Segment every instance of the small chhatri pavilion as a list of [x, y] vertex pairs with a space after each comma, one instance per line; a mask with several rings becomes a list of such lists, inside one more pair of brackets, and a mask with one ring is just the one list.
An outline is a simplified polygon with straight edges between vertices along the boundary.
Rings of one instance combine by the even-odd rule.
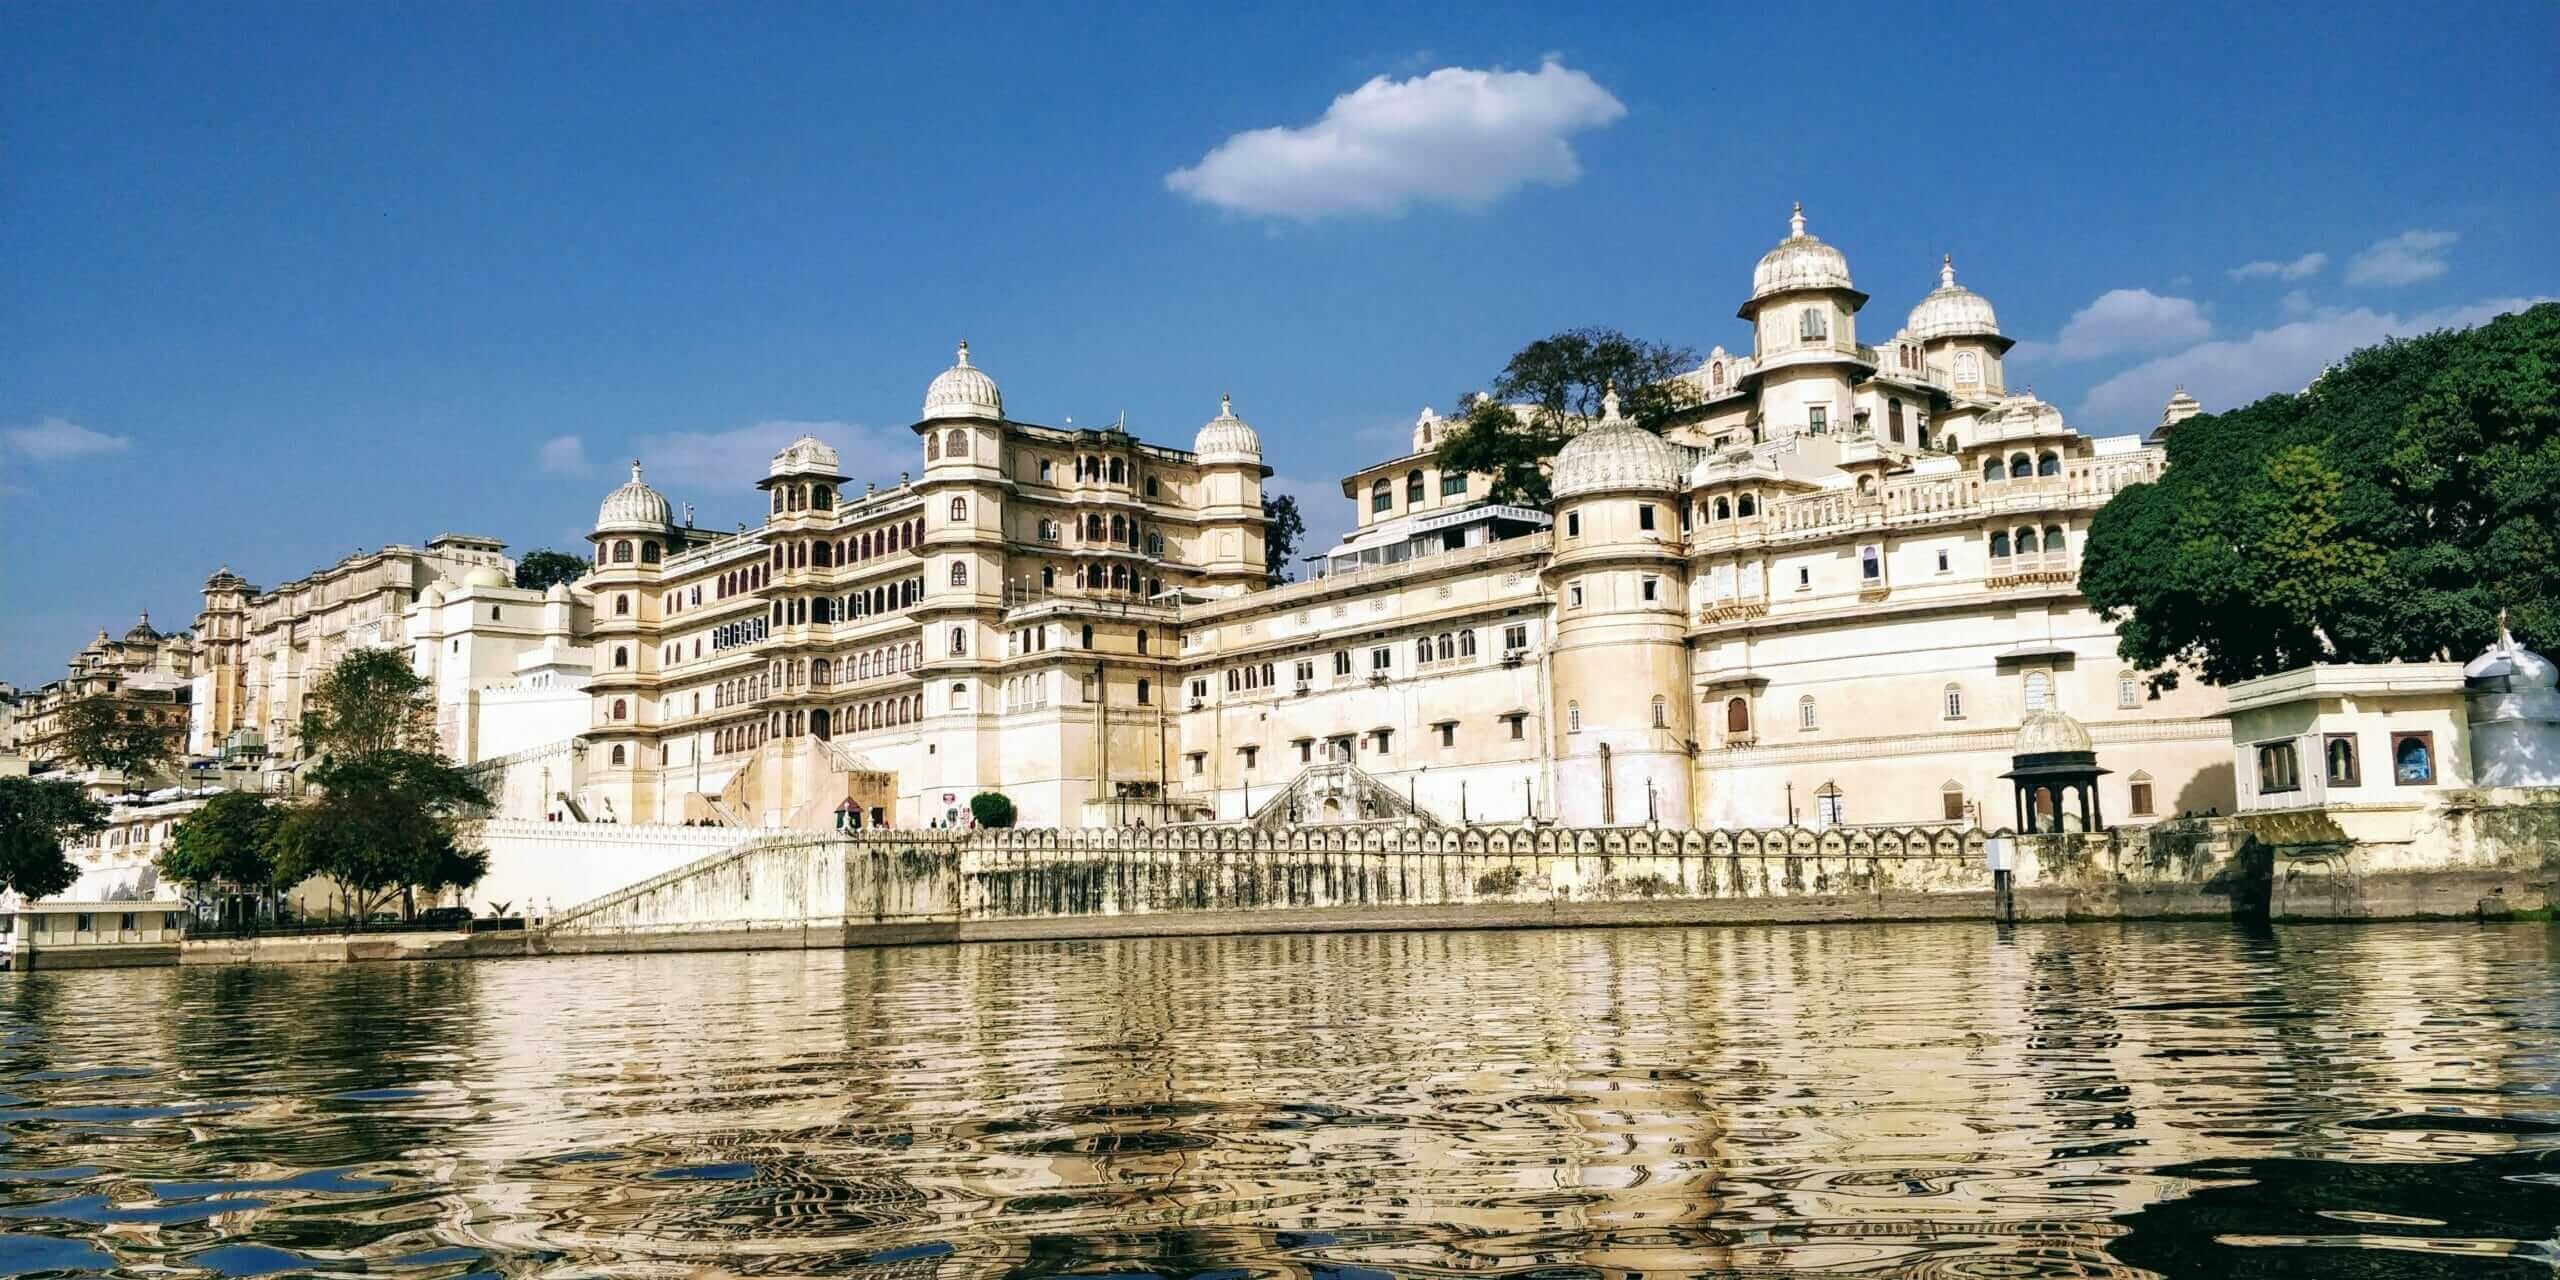
[[2102, 831], [2105, 827], [2096, 780], [2109, 772], [2097, 765], [2092, 738], [2081, 722], [2058, 710], [2049, 709], [2030, 713], [2021, 723], [2013, 754], [2011, 770], [2001, 776], [2012, 781], [2017, 807], [2017, 830], [2024, 834], [2065, 831], [2069, 800], [2076, 791], [2080, 831]]

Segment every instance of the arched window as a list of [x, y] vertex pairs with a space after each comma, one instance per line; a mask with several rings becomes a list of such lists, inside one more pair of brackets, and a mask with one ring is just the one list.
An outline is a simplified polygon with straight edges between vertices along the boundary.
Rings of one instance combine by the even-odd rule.
[[1719, 496], [1714, 500], [1713, 509], [1713, 520], [1724, 520], [1732, 517], [1732, 509], [1729, 500], [1725, 497]]
[[1958, 683], [1948, 683], [1942, 689], [1942, 716], [1947, 719], [1964, 719], [1965, 712], [1962, 686]]
[[1997, 482], [2004, 478], [2004, 474], [2001, 461], [1996, 457], [1987, 457], [1983, 460], [1982, 473], [1982, 479], [1986, 482]]
[[1433, 648], [1431, 639], [1427, 637], [1422, 637], [1417, 640], [1417, 661], [1427, 663], [1433, 659]]
[[828, 659], [819, 658], [811, 661], [809, 669], [811, 687], [828, 687], [832, 682], [832, 665]]
[[1955, 356], [1953, 364], [1956, 383], [1960, 386], [1969, 386], [1979, 384], [1982, 379], [1980, 358], [1977, 352], [1970, 351], [1959, 351]]
[[1723, 388], [1725, 380], [1725, 367], [1723, 361], [1719, 360], [1711, 363], [1710, 368], [1710, 383], [1712, 389], [1719, 391]]
[[1578, 701], [1568, 702], [1567, 715], [1567, 725], [1569, 733], [1578, 733], [1582, 731], [1582, 717]]
[[953, 428], [946, 433], [944, 448], [946, 456], [950, 458], [963, 458], [968, 456], [970, 451], [968, 437], [961, 429]]
[[1408, 506], [1420, 504], [1424, 499], [1424, 476], [1421, 470], [1415, 469], [1408, 472], [1405, 482], [1405, 500]]
[[626, 594], [618, 594], [615, 599], [615, 613], [619, 616], [627, 616], [630, 612], [630, 597]]
[[1136, 649], [1138, 653], [1145, 654], [1149, 652], [1149, 632], [1141, 627], [1136, 633]]
[[1475, 632], [1470, 629], [1458, 633], [1458, 652], [1460, 657], [1473, 657], [1476, 653], [1476, 645]]
[[1753, 494], [1745, 493], [1737, 500], [1736, 512], [1738, 517], [1747, 518], [1753, 516], [1756, 512], [1756, 502]]
[[2044, 531], [2044, 549], [2049, 555], [2062, 552], [2065, 548], [2063, 528], [2058, 525], [2047, 525]]
[[966, 498], [956, 496], [951, 499], [949, 506], [950, 520], [954, 523], [964, 523], [968, 519]]
[[822, 741], [830, 739], [832, 730], [832, 719], [830, 711], [824, 708], [813, 709], [809, 714], [809, 728], [812, 737]]
[[2009, 534], [2005, 531], [1993, 532], [1990, 538], [1990, 555], [1995, 558], [2008, 558], [2011, 553]]
[[2023, 695], [2025, 710], [2030, 713], [2043, 711], [2050, 707], [2052, 688], [2050, 675], [2043, 671], [2029, 671], [2023, 679]]
[[1749, 707], [1746, 698], [1739, 696], [1728, 697], [1725, 707], [1725, 729], [1728, 736], [1747, 735], [1750, 731]]
[[2154, 816], [2155, 809], [2153, 777], [2146, 772], [2138, 770], [2128, 778], [2131, 815], [2137, 816]]
[[957, 587], [964, 587], [968, 585], [968, 569], [965, 561], [954, 561], [950, 567], [950, 585]]
[[954, 682], [949, 687], [949, 705], [954, 709], [966, 709], [969, 701], [969, 692], [967, 684]]
[[1452, 659], [1455, 655], [1454, 636], [1444, 633], [1436, 638], [1437, 658], [1444, 661]]
[[821, 540], [813, 544], [810, 549], [812, 567], [831, 567], [833, 560], [833, 543]]
[[1162, 556], [1164, 548], [1162, 533], [1150, 530], [1145, 537], [1146, 551], [1151, 556]]
[[1126, 482], [1126, 471], [1123, 459], [1115, 457], [1108, 460], [1108, 481], [1115, 484]]
[[1657, 729], [1669, 729], [1667, 701], [1663, 696], [1657, 695], [1652, 698], [1650, 707], [1652, 726]]
[[1841, 825], [1845, 821], [1844, 794], [1835, 783], [1827, 781], [1815, 793], [1815, 814], [1817, 826], [1828, 827]]
[[2022, 526], [2016, 530], [2013, 539], [2013, 547], [2016, 553], [2022, 555], [2033, 555], [2037, 550], [2037, 533], [2033, 526]]
[[613, 665], [617, 668], [625, 668], [629, 666], [629, 649], [624, 646], [617, 646], [614, 650]]
[[656, 564], [662, 560], [660, 545], [654, 540], [644, 540], [641, 545], [641, 562], [645, 564]]
[[613, 545], [613, 559], [615, 563], [631, 563], [634, 557], [634, 544], [628, 540], [617, 540]]
[[2037, 475], [2042, 476], [2058, 476], [2062, 470], [2062, 462], [2057, 452], [2048, 451], [2040, 454], [2037, 463]]
[[830, 485], [821, 484], [813, 487], [811, 494], [811, 507], [817, 510], [830, 510], [832, 506], [833, 491]]
[[1392, 488], [1389, 482], [1383, 478], [1375, 481], [1371, 488], [1372, 513], [1383, 513], [1391, 511], [1393, 506]]
[[2022, 452], [2010, 456], [2009, 463], [2009, 478], [2026, 478], [2032, 476], [2033, 464], [2030, 456]]
[[1818, 718], [1815, 700], [1811, 695], [1801, 696], [1798, 703], [1799, 730], [1811, 731], [1818, 728]]
[[967, 652], [967, 630], [963, 627], [952, 627], [949, 633], [949, 653], [954, 656], [964, 656]]
[[939, 459], [940, 453], [939, 434], [928, 431], [925, 436], [925, 456], [927, 461], [934, 461]]
[[1951, 822], [1962, 822], [1966, 816], [1966, 805], [1964, 788], [1958, 783], [1950, 779], [1940, 787], [1943, 820]]
[[628, 717], [628, 705], [625, 699], [615, 699], [611, 705], [611, 718], [615, 721], [625, 721]]
[[609, 760], [612, 767], [623, 767], [626, 762], [626, 750], [623, 745], [617, 744], [611, 748]]

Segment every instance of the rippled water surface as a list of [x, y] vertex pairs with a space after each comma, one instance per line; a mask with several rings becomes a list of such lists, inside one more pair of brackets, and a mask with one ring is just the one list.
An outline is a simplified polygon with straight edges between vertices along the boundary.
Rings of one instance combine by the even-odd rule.
[[1305, 936], [325, 967], [20, 974], [0, 979], [0, 1274], [514, 1276], [1377, 1276], [2552, 1276], [2560, 1250], [2560, 980], [2549, 926], [2238, 929], [2163, 925], [1997, 929], [1980, 925]]

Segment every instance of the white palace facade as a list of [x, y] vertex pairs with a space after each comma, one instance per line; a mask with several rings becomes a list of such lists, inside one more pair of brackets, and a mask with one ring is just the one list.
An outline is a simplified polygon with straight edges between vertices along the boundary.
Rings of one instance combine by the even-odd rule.
[[[1228, 405], [1180, 449], [1106, 429], [1039, 425], [1010, 416], [995, 381], [966, 350], [926, 390], [912, 470], [890, 485], [853, 477], [824, 442], [804, 437], [770, 460], [762, 526], [729, 534], [682, 525], [637, 470], [600, 508], [593, 571], [576, 589], [588, 718], [566, 786], [541, 784], [591, 820], [805, 827], [947, 824], [982, 790], [1003, 791], [1029, 826], [1382, 819], [1686, 826], [2008, 821], [2010, 754], [2025, 716], [2060, 709], [2087, 726], [2103, 767], [2104, 813], [2126, 821], [2233, 807], [2221, 694], [2194, 681], [2154, 698], [2076, 588], [2087, 521], [2116, 491], [2159, 474], [2158, 445], [2077, 434], [2053, 407], [2005, 387], [2006, 339], [1987, 300], [1956, 283], [1952, 263], [1886, 341], [1860, 341], [1863, 306], [1841, 252], [1805, 231], [1800, 210], [1789, 235], [1760, 261], [1739, 316], [1752, 327], [1747, 352], [1715, 348], [1687, 379], [1691, 407], [1659, 434], [1603, 413], [1557, 455], [1548, 510], [1490, 504], [1482, 477], [1440, 474], [1432, 457], [1445, 421], [1425, 411], [1408, 452], [1346, 479], [1359, 522], [1302, 583], [1266, 581], [1260, 440]], [[479, 621], [465, 608], [432, 630], [451, 652]]]

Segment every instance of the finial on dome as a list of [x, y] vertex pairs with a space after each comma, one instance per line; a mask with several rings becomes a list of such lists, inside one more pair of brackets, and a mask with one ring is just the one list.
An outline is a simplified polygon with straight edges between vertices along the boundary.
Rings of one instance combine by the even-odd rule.
[[970, 367], [969, 350], [969, 343], [963, 338], [957, 345], [957, 355], [956, 362], [959, 367]]
[[1613, 379], [1604, 380], [1604, 391], [1602, 402], [1604, 421], [1616, 421], [1620, 419], [1620, 398]]
[[1795, 237], [1803, 237], [1806, 233], [1806, 220], [1803, 214], [1801, 200], [1795, 202], [1791, 219], [1791, 234]]
[[1941, 286], [1950, 288], [1955, 285], [1955, 272], [1953, 267], [1951, 254], [1942, 255]]
[[2497, 612], [2498, 632], [2499, 630], [2498, 643], [2502, 648], [2513, 648], [2513, 642], [2509, 627], [2508, 609], [2502, 605]]
[[1233, 417], [1231, 396], [1222, 392], [1221, 399], [1221, 417]]
[[642, 481], [642, 465], [639, 459], [633, 459], [630, 464], [631, 470], [631, 479], [634, 484]]

